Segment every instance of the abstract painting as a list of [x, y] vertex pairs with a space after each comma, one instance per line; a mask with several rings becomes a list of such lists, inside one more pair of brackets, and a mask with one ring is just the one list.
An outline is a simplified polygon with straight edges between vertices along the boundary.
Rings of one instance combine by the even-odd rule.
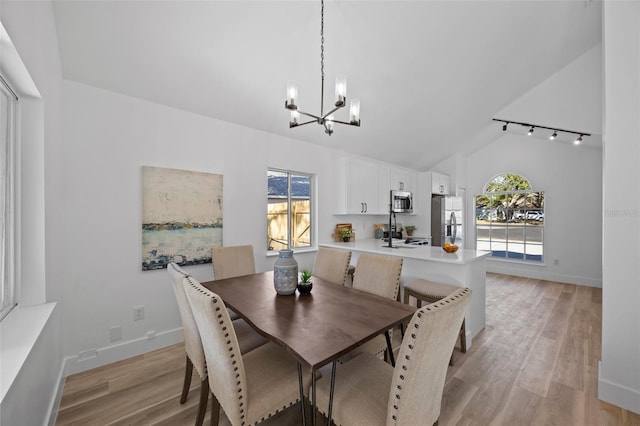
[[198, 264], [211, 263], [211, 247], [222, 246], [223, 212], [223, 175], [155, 167], [142, 166], [142, 270], [153, 270], [166, 268], [168, 263], [173, 261], [182, 266]]

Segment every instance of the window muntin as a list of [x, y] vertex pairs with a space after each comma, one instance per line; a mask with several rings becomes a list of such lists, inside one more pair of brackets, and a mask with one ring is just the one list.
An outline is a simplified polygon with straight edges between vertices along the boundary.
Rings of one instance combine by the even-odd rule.
[[312, 247], [312, 190], [313, 176], [306, 174], [281, 170], [269, 169], [267, 173], [268, 187], [267, 236], [267, 251], [276, 251], [288, 248], [294, 249]]
[[476, 196], [476, 249], [490, 251], [493, 257], [511, 260], [521, 260], [535, 262], [543, 262], [544, 258], [544, 192], [530, 190], [531, 186], [527, 179], [517, 174], [507, 173], [496, 176], [486, 184], [484, 194]]
[[0, 224], [0, 275], [2, 279], [2, 286], [0, 290], [0, 319], [1, 321], [16, 304], [15, 255], [16, 239], [15, 226], [15, 208], [16, 186], [15, 155], [17, 142], [15, 137], [17, 98], [4, 79], [0, 75], [0, 210], [2, 217]]

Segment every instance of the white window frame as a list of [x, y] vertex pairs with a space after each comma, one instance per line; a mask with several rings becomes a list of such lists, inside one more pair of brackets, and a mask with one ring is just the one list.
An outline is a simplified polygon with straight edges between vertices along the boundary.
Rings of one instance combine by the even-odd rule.
[[[301, 172], [290, 170], [274, 168], [269, 167], [267, 171], [267, 177], [270, 172], [283, 173], [287, 174], [287, 178], [288, 186], [286, 199], [288, 207], [287, 208], [288, 215], [287, 220], [287, 248], [295, 251], [305, 251], [313, 248], [315, 243], [315, 231], [316, 227], [314, 210], [315, 212], [315, 192], [314, 188], [315, 184], [315, 176], [310, 173]], [[310, 240], [308, 246], [300, 247], [292, 247], [292, 241], [291, 228], [290, 224], [292, 220], [292, 211], [291, 204], [292, 200], [291, 189], [291, 175], [308, 177], [310, 181], [309, 184], [310, 215], [309, 220], [309, 232]], [[270, 244], [269, 237], [267, 234], [267, 253], [273, 253], [277, 254], [279, 250], [269, 250]], [[269, 196], [267, 193], [267, 197], [269, 200]]]
[[[505, 256], [497, 256], [493, 254], [493, 222], [495, 218], [489, 218], [489, 251], [492, 251], [491, 259], [502, 261], [538, 265], [544, 264], [544, 253], [545, 249], [544, 236], [544, 214], [546, 206], [546, 196], [545, 198], [545, 206], [540, 208], [531, 209], [543, 214], [542, 224], [535, 225], [540, 231], [542, 236], [540, 244], [527, 241], [527, 228], [529, 221], [525, 218], [523, 225], [518, 225], [510, 224], [509, 221], [495, 225], [495, 228], [504, 229], [506, 240], [498, 242], [505, 245]], [[488, 250], [484, 247], [479, 245], [480, 242], [487, 242], [486, 238], [480, 238], [479, 233], [478, 214], [475, 200], [479, 196], [486, 196], [499, 195], [508, 196], [538, 193], [545, 194], [545, 191], [538, 191], [533, 189], [530, 183], [529, 184], [529, 189], [523, 190], [497, 191], [488, 191], [488, 186], [496, 177], [508, 174], [516, 174], [529, 182], [529, 180], [519, 173], [505, 172], [497, 175], [488, 181], [483, 189], [483, 193], [474, 198], [474, 211], [475, 245], [477, 250]], [[523, 248], [522, 258], [508, 256], [511, 241], [509, 237], [510, 228], [523, 228], [523, 240], [521, 244]], [[541, 250], [540, 259], [528, 258], [528, 253], [527, 246], [533, 247], [540, 246]], [[527, 215], [529, 210], [525, 208], [523, 213]]]
[[16, 278], [17, 264], [17, 235], [16, 222], [17, 180], [17, 151], [18, 147], [17, 134], [17, 122], [18, 96], [5, 79], [0, 74], [0, 95], [7, 101], [7, 108], [2, 108], [0, 119], [5, 123], [0, 126], [3, 134], [0, 134], [0, 176], [0, 209], [2, 213], [2, 220], [0, 224], [0, 274], [2, 278], [2, 286], [0, 290], [0, 322], [17, 305], [18, 291]]

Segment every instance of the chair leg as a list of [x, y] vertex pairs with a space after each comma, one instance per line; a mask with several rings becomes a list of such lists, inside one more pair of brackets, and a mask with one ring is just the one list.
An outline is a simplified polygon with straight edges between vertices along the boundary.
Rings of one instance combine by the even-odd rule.
[[202, 426], [206, 412], [209, 394], [210, 395], [208, 378], [201, 381], [201, 385], [200, 398], [198, 412], [195, 424], [195, 426]]
[[220, 406], [219, 402], [213, 393], [211, 393], [212, 399], [212, 405], [211, 414], [210, 425], [213, 426], [218, 426], [219, 420]]
[[462, 353], [466, 353], [467, 349], [466, 340], [466, 327], [465, 325], [466, 319], [463, 319], [463, 320], [460, 332], [460, 337], [461, 351]]
[[180, 403], [183, 404], [186, 402], [188, 395], [191, 382], [191, 379], [193, 371], [193, 365], [187, 354], [186, 357], [185, 375], [184, 379], [183, 388], [180, 400]]

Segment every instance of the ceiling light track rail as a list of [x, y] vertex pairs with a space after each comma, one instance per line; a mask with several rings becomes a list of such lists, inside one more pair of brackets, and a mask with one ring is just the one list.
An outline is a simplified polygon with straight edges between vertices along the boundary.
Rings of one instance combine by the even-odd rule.
[[591, 136], [591, 133], [570, 130], [552, 127], [545, 126], [529, 123], [494, 118], [493, 117], [492, 121], [500, 122], [504, 123], [502, 128], [505, 132], [509, 124], [513, 124], [518, 125], [529, 128], [527, 135], [532, 135], [536, 128], [549, 130], [554, 132], [550, 135], [549, 139], [552, 140], [556, 138], [559, 132], [578, 135], [578, 136], [574, 142], [574, 144], [580, 144], [582, 141], [584, 136]]

